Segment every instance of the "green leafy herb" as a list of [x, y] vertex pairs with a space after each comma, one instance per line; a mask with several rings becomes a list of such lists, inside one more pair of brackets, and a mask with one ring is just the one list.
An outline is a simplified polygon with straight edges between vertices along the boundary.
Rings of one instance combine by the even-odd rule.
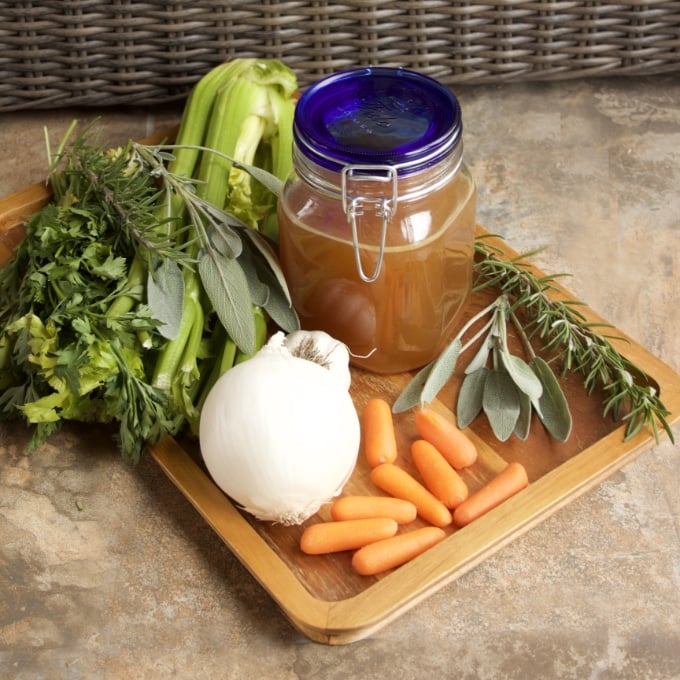
[[458, 402], [457, 415], [457, 423], [460, 428], [466, 428], [481, 412], [483, 408], [483, 403], [484, 387], [490, 370], [485, 366], [481, 366], [470, 373], [467, 373], [461, 385]]
[[[588, 323], [579, 310], [577, 301], [557, 299], [549, 294], [556, 289], [556, 280], [560, 275], [538, 277], [526, 263], [530, 253], [509, 260], [504, 258], [501, 250], [490, 242], [490, 236], [476, 238], [477, 260], [475, 264], [477, 278], [475, 290], [496, 288], [514, 300], [514, 308], [524, 310], [526, 319], [523, 332], [540, 340], [545, 351], [552, 355], [551, 363], [561, 364], [563, 372], [574, 371], [581, 373], [586, 389], [591, 393], [598, 385], [605, 390], [603, 415], [611, 414], [616, 420], [623, 419], [627, 423], [625, 437], [629, 439], [639, 432], [642, 427], [650, 428], [658, 442], [659, 424], [674, 442], [673, 432], [666, 418], [670, 414], [658, 394], [652, 379], [622, 355], [612, 344], [606, 333], [607, 325]], [[565, 407], [552, 379], [543, 368], [538, 371], [545, 389], [548, 393], [541, 404], [547, 412], [549, 398], [558, 413], [562, 413]]]
[[[486, 415], [496, 437], [503, 442], [514, 433], [521, 439], [526, 439], [534, 410], [552, 435], [564, 442], [571, 429], [571, 416], [568, 408], [540, 408], [545, 390], [544, 379], [546, 372], [554, 378], [549, 383], [551, 398], [549, 405], [556, 401], [565, 406], [567, 401], [547, 364], [538, 373], [520, 357], [510, 353], [507, 337], [507, 324], [512, 321], [519, 332], [524, 333], [518, 324], [506, 295], [500, 295], [487, 307], [471, 318], [438, 359], [432, 362], [416, 375], [395, 402], [393, 410], [398, 412], [432, 400], [453, 374], [460, 354], [482, 338], [482, 344], [468, 365], [458, 398], [456, 413], [459, 427], [467, 427], [482, 411]], [[475, 324], [486, 316], [491, 318], [464, 344], [463, 337]], [[491, 369], [486, 364], [490, 359], [492, 363]], [[533, 351], [526, 341], [529, 351], [533, 355]], [[562, 396], [561, 402], [555, 392]]]
[[507, 370], [493, 369], [489, 372], [483, 388], [483, 409], [488, 418], [495, 436], [501, 441], [507, 440], [514, 430], [520, 414], [520, 393], [516, 384]]
[[[0, 269], [0, 346], [4, 348], [0, 362], [0, 383], [4, 391], [0, 403], [0, 416], [7, 418], [22, 414], [36, 426], [31, 445], [37, 445], [67, 419], [121, 423], [119, 441], [127, 458], [135, 461], [148, 440], [153, 442], [174, 428], [167, 411], [167, 395], [146, 383], [145, 366], [163, 339], [142, 294], [143, 285], [128, 266], [138, 252], [145, 258], [164, 257], [172, 253], [155, 213], [159, 192], [154, 179], [130, 161], [130, 147], [105, 154], [90, 138], [90, 129], [75, 138], [70, 149], [60, 148], [50, 167], [55, 200], [28, 221], [26, 236], [15, 250], [14, 257]], [[116, 302], [123, 297], [138, 301], [134, 312], [117, 313]]]
[[[275, 256], [267, 252], [261, 236], [230, 213], [207, 200], [193, 180], [178, 176], [165, 166], [168, 151], [177, 148], [172, 145], [151, 147], [135, 143], [133, 148], [141, 163], [155, 176], [161, 179], [169, 194], [181, 196], [196, 236], [195, 247], [200, 279], [221, 323], [239, 348], [248, 355], [255, 351], [255, 324], [252, 306], [270, 306], [277, 317], [277, 322], [286, 331], [298, 329], [299, 321], [291, 303], [285, 280]], [[261, 177], [266, 173], [213, 149], [197, 147], [207, 155], [225, 158], [237, 167]], [[275, 177], [269, 177], [268, 186], [280, 190], [282, 183]], [[249, 250], [249, 257], [244, 256], [244, 244]]]
[[569, 416], [569, 407], [565, 396], [554, 373], [546, 361], [538, 356], [534, 356], [531, 363], [531, 368], [542, 384], [543, 390], [539, 398], [531, 401], [546, 427], [553, 437], [560, 441], [565, 441], [570, 433], [571, 420]]
[[182, 303], [184, 295], [184, 281], [180, 267], [173, 260], [167, 259], [153, 261], [150, 271], [150, 275], [147, 280], [147, 297], [149, 306], [160, 323], [159, 331], [166, 339], [172, 339], [176, 337], [180, 328], [182, 312]]
[[[516, 437], [522, 441], [526, 440], [530, 433], [532, 418], [532, 403], [530, 397], [521, 391], [519, 397], [520, 410], [513, 432]], [[560, 441], [565, 441], [569, 435], [569, 431], [554, 437]], [[568, 415], [565, 418], [565, 422], [570, 426], [570, 419]], [[542, 422], [548, 427], [544, 417]], [[537, 409], [540, 414], [542, 412]]]
[[35, 428], [31, 446], [39, 444], [67, 419], [118, 424], [119, 445], [126, 459], [137, 462], [145, 446], [188, 425], [196, 432], [201, 405], [220, 373], [252, 354], [264, 343], [269, 316], [285, 331], [300, 327], [275, 255], [262, 231], [276, 237], [275, 202], [292, 163], [290, 133], [296, 86], [294, 73], [275, 60], [237, 59], [217, 66], [198, 82], [187, 101], [175, 145], [151, 146], [130, 142], [118, 149], [103, 151], [89, 127], [73, 138], [75, 122], [50, 160], [49, 178], [55, 200], [28, 221], [26, 236], [0, 274], [0, 417], [24, 416]]
[[[448, 360], [435, 360], [421, 369], [397, 398], [392, 410], [399, 412], [431, 400], [453, 374], [458, 356], [482, 337], [481, 345], [466, 367], [456, 409], [459, 426], [466, 427], [482, 412], [486, 413], [497, 439], [504, 440], [512, 434], [523, 440], [528, 436], [532, 413], [536, 413], [549, 433], [559, 441], [566, 441], [571, 433], [572, 420], [567, 400], [549, 363], [535, 354], [529, 339], [537, 337], [553, 362], [562, 364], [564, 372], [574, 370], [583, 374], [585, 386], [590, 393], [599, 385], [605, 389], [604, 414], [627, 420], [626, 439], [632, 437], [644, 426], [650, 427], [658, 441], [658, 424], [662, 426], [673, 442], [674, 438], [666, 417], [669, 413], [661, 401], [650, 378], [619, 353], [606, 336], [598, 331], [598, 326], [587, 322], [577, 309], [579, 302], [555, 299], [549, 294], [556, 289], [556, 276], [537, 277], [526, 263], [526, 255], [509, 260], [483, 235], [476, 239], [475, 290], [497, 289], [500, 293], [494, 301], [468, 321], [443, 354]], [[512, 323], [525, 348], [529, 361], [510, 352], [507, 341], [507, 323]], [[487, 316], [491, 316], [472, 338], [463, 342], [463, 337], [474, 325]], [[526, 321], [522, 324], [516, 315], [520, 308]]]

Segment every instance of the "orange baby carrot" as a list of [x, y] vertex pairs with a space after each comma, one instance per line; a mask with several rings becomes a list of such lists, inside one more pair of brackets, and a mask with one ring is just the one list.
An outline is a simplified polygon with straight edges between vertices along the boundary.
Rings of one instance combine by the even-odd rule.
[[495, 507], [528, 485], [528, 478], [525, 468], [518, 462], [511, 462], [499, 473], [486, 484], [457, 507], [454, 512], [453, 519], [455, 524], [460, 527], [465, 526], [488, 511]]
[[440, 500], [447, 508], [454, 509], [468, 497], [468, 488], [464, 481], [438, 450], [431, 444], [423, 439], [418, 439], [411, 444], [411, 456], [426, 486], [434, 496]]
[[443, 529], [436, 527], [424, 527], [410, 532], [393, 536], [365, 546], [356, 551], [352, 558], [352, 567], [361, 575], [374, 575], [392, 568], [399, 566], [412, 559], [445, 538], [446, 534]]
[[390, 405], [384, 400], [380, 398], [371, 398], [365, 406], [363, 414], [364, 438], [364, 448], [367, 461], [372, 468], [382, 463], [393, 463], [397, 457], [397, 445], [391, 409]]
[[446, 459], [454, 468], [459, 469], [470, 466], [477, 460], [477, 450], [472, 441], [456, 426], [450, 421], [433, 410], [426, 407], [422, 407], [415, 412], [415, 425], [420, 437], [430, 442]]
[[307, 554], [314, 555], [357, 549], [369, 543], [395, 535], [398, 529], [398, 523], [392, 518], [369, 518], [352, 520], [324, 522], [311, 525], [304, 530], [300, 539], [301, 550]]
[[386, 517], [394, 519], [399, 524], [406, 524], [416, 519], [417, 509], [415, 505], [409, 501], [389, 496], [360, 496], [356, 495], [340, 497], [333, 502], [330, 510], [332, 518], [337, 521], [377, 517]]
[[451, 512], [438, 499], [410, 474], [394, 464], [384, 463], [372, 469], [370, 477], [374, 484], [384, 491], [393, 496], [412, 502], [416, 507], [419, 515], [425, 520], [438, 527], [448, 526], [452, 520]]

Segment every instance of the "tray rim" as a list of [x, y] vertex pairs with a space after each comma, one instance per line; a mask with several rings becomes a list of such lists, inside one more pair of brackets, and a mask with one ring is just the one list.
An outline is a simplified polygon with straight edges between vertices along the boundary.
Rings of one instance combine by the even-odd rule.
[[[148, 449], [163, 471], [239, 560], [274, 600], [296, 629], [312, 640], [331, 645], [347, 644], [364, 638], [387, 624], [441, 588], [458, 578], [569, 503], [590, 490], [655, 444], [652, 436], [642, 432], [621, 446], [622, 426], [542, 476], [518, 494], [466, 527], [460, 529], [420, 556], [373, 583], [360, 593], [344, 600], [325, 600], [314, 597], [294, 575], [279, 555], [265, 541], [173, 438], [169, 437]], [[569, 478], [573, 482], [565, 489], [557, 483]]]
[[[628, 441], [624, 441], [625, 425], [621, 424], [606, 435], [543, 475], [518, 494], [466, 527], [459, 529], [427, 552], [376, 581], [359, 594], [340, 600], [323, 600], [312, 595], [294, 575], [281, 558], [260, 536], [229, 500], [190, 458], [177, 442], [169, 438], [149, 448], [153, 457], [167, 475], [274, 600], [294, 626], [311, 640], [331, 645], [347, 644], [362, 639], [384, 626], [441, 588], [455, 580], [512, 541], [594, 487], [656, 444], [653, 433], [645, 428]], [[667, 420], [672, 427], [680, 418], [680, 377], [667, 365], [587, 306], [582, 304], [578, 309], [589, 321], [606, 324], [613, 337], [611, 341], [625, 357], [635, 356], [634, 363], [656, 381], [670, 414]], [[200, 494], [207, 491], [210, 497], [209, 506], [216, 500], [219, 508], [235, 524], [226, 528], [216, 521]], [[564, 286], [556, 285], [550, 297], [576, 300]], [[504, 257], [517, 257], [518, 253], [498, 237], [495, 244], [502, 248]], [[490, 445], [469, 429], [468, 434], [479, 444]], [[476, 232], [495, 238], [480, 226]], [[544, 273], [529, 262], [532, 269], [540, 276]]]
[[[313, 641], [331, 645], [345, 644], [364, 638], [387, 624], [441, 588], [450, 583], [636, 458], [656, 443], [651, 431], [644, 429], [628, 441], [624, 441], [625, 425], [620, 425], [608, 434], [543, 475], [518, 494], [466, 527], [459, 529], [424, 554], [375, 581], [362, 592], [345, 599], [330, 601], [314, 597], [295, 576], [275, 550], [267, 544], [223, 493], [172, 437], [147, 448], [160, 468], [277, 604], [295, 628]], [[680, 377], [670, 367], [596, 313], [584, 303], [578, 310], [590, 321], [608, 325], [614, 346], [657, 382], [669, 414], [667, 421], [672, 427], [680, 418]], [[40, 181], [0, 199], [0, 248], [9, 251], [4, 236], [50, 199], [49, 187]], [[557, 299], [577, 299], [558, 283], [549, 295]], [[517, 254], [501, 237], [492, 237], [508, 259]], [[160, 141], [173, 133], [166, 130], [158, 133], [144, 142]], [[472, 431], [467, 431], [478, 443], [491, 446]], [[490, 234], [479, 226], [477, 234]], [[544, 274], [529, 263], [538, 276]]]

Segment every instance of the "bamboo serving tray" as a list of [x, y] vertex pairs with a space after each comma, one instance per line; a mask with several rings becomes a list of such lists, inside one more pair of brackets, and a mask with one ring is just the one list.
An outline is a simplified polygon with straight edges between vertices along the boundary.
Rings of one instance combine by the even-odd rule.
[[[472, 493], [511, 461], [517, 460], [526, 467], [531, 484], [517, 495], [462, 529], [449, 528], [446, 539], [409, 563], [377, 577], [361, 577], [352, 570], [349, 552], [326, 556], [307, 556], [299, 550], [299, 538], [306, 524], [330, 519], [327, 505], [301, 527], [286, 527], [258, 521], [241, 511], [219, 490], [201, 465], [196, 442], [183, 442], [170, 438], [148, 448], [160, 467], [282, 610], [295, 628], [314, 641], [335, 645], [349, 643], [368, 636], [448, 584], [655, 445], [653, 434], [646, 429], [624, 442], [625, 426], [602, 417], [602, 394], [587, 395], [579, 375], [570, 374], [560, 380], [572, 410], [573, 430], [567, 443], [555, 443], [535, 419], [528, 441], [497, 442], [483, 416], [478, 418], [467, 431], [479, 450], [478, 462], [461, 473]], [[668, 422], [674, 424], [680, 417], [680, 375], [614, 327], [605, 329], [617, 349], [655, 381], [664, 404], [669, 410]], [[23, 220], [51, 198], [45, 184], [36, 184], [0, 200], [0, 266], [11, 254], [12, 247], [24, 236]], [[351, 394], [359, 414], [370, 397], [379, 395], [392, 403], [412, 376], [408, 374], [384, 376], [353, 369]], [[394, 416], [400, 453], [399, 464], [415, 473], [408, 454], [410, 442], [416, 438], [412, 411]], [[362, 452], [344, 493], [378, 494], [369, 477], [369, 469]], [[460, 376], [459, 372], [431, 406], [453, 419]], [[489, 302], [493, 294], [475, 294], [467, 310], [470, 316]], [[578, 308], [590, 322], [607, 323], [585, 305]], [[495, 241], [508, 259], [518, 255], [501, 240]], [[553, 296], [574, 299], [566, 289], [558, 287]], [[409, 528], [423, 524], [417, 519]]]

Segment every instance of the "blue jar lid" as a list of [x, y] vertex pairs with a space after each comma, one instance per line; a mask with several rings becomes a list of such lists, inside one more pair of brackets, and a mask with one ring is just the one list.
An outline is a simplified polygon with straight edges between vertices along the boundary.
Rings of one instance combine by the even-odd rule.
[[386, 165], [395, 167], [400, 176], [428, 168], [442, 159], [456, 147], [462, 135], [462, 118], [459, 103], [451, 91], [437, 80], [403, 68], [367, 67], [342, 71], [322, 79], [306, 89], [297, 103], [294, 120], [294, 139], [299, 151], [310, 160], [324, 168], [339, 172], [346, 165]]

